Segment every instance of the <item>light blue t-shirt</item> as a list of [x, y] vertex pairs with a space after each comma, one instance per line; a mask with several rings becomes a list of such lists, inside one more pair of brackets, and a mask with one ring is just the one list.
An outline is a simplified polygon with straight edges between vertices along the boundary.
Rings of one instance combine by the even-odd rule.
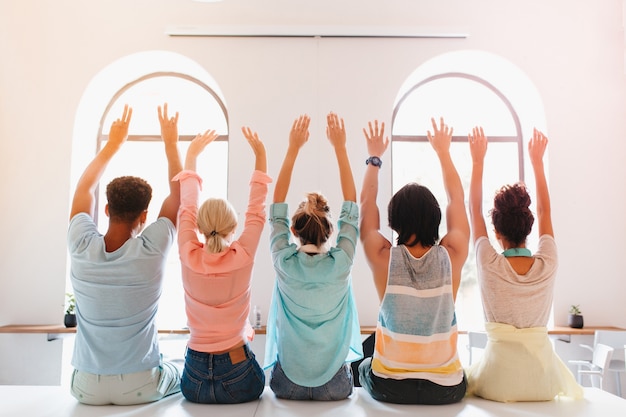
[[328, 252], [312, 255], [299, 251], [295, 243], [290, 243], [290, 234], [287, 203], [272, 204], [270, 208], [271, 249], [276, 279], [268, 319], [264, 368], [269, 369], [278, 359], [287, 377], [293, 382], [301, 386], [314, 387], [327, 383], [345, 363], [363, 358], [359, 321], [351, 283], [351, 273], [358, 235], [358, 206], [353, 202], [345, 201], [338, 222], [338, 233], [336, 246], [331, 248]]
[[169, 219], [163, 217], [146, 227], [140, 236], [130, 239], [114, 252], [106, 253], [104, 238], [99, 232], [91, 217], [85, 213], [79, 213], [71, 219], [68, 232], [68, 247], [71, 259], [70, 277], [76, 299], [77, 331], [72, 361], [74, 368], [89, 373], [105, 375], [134, 373], [151, 369], [160, 365], [160, 356], [155, 318], [161, 293], [166, 257], [175, 237], [175, 227]]

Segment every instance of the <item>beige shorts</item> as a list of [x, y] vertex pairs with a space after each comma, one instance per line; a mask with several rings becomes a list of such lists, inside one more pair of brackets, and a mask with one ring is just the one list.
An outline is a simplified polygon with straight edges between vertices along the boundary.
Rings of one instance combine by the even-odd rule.
[[104, 405], [108, 404], [123, 405], [141, 404], [156, 401], [162, 398], [180, 391], [181, 370], [175, 365], [164, 361], [160, 366], [147, 371], [129, 374], [109, 375], [100, 375], [74, 370], [71, 383], [71, 394], [81, 403], [92, 405]]

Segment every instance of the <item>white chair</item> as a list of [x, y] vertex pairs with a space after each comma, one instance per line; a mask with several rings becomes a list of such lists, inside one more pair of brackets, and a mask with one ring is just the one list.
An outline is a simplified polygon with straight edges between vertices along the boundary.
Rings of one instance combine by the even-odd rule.
[[603, 390], [603, 380], [608, 370], [613, 353], [615, 349], [607, 345], [599, 343], [594, 346], [593, 357], [591, 361], [581, 360], [573, 360], [567, 361], [571, 364], [577, 365], [577, 379], [579, 384], [582, 384], [583, 375], [588, 375], [591, 383], [591, 387], [598, 387]]
[[580, 346], [593, 352], [596, 345], [600, 343], [614, 348], [615, 350], [610, 363], [607, 370], [615, 374], [616, 385], [616, 394], [621, 397], [621, 374], [626, 372], [626, 354], [622, 347], [626, 345], [626, 331], [596, 330], [594, 336], [594, 347], [588, 345], [582, 344]]
[[473, 351], [475, 348], [480, 349], [484, 349], [486, 346], [488, 338], [486, 333], [484, 332], [468, 331], [468, 343], [467, 347], [469, 351], [469, 364], [472, 365], [473, 355]]

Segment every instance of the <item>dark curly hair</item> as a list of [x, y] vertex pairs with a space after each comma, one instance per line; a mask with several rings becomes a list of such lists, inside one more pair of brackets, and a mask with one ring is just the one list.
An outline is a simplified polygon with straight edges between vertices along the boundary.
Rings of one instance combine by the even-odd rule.
[[434, 245], [439, 240], [439, 227], [442, 215], [440, 207], [435, 197], [427, 187], [414, 183], [408, 183], [395, 193], [388, 205], [388, 219], [389, 225], [398, 235], [397, 240], [397, 244], [412, 246], [419, 243], [426, 247]]
[[496, 194], [494, 198], [494, 206], [490, 213], [495, 230], [505, 239], [515, 246], [518, 246], [526, 241], [527, 236], [530, 234], [534, 221], [534, 217], [529, 207], [531, 203], [531, 198], [524, 184], [520, 183], [503, 186]]
[[152, 188], [146, 181], [140, 178], [132, 176], [124, 176], [113, 179], [107, 186], [106, 193], [108, 204], [109, 216], [111, 220], [127, 223], [132, 223], [148, 208], [152, 195]]
[[292, 218], [292, 221], [295, 235], [299, 238], [302, 244], [312, 244], [318, 247], [325, 243], [333, 232], [333, 228], [330, 217], [330, 211], [326, 199], [320, 193], [308, 193], [305, 201], [300, 203]]

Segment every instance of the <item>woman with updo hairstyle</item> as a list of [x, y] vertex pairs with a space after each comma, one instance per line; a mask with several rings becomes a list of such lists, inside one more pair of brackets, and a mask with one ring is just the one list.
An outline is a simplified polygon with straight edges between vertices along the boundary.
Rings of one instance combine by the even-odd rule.
[[[178, 246], [181, 263], [187, 321], [190, 332], [181, 382], [181, 392], [188, 401], [199, 403], [241, 403], [256, 400], [262, 394], [265, 384], [265, 374], [247, 343], [253, 339], [254, 331], [249, 321], [250, 303], [250, 286], [255, 256], [266, 219], [265, 203], [271, 178], [267, 174], [266, 150], [257, 134], [245, 126], [242, 131], [255, 155], [255, 167], [250, 182], [249, 198], [242, 234], [235, 240], [238, 214], [229, 202], [220, 198], [208, 198], [198, 209], [198, 198], [202, 182], [196, 171], [197, 156], [218, 136], [213, 130], [197, 136], [189, 145], [184, 170], [174, 179], [180, 181], [181, 204], [179, 214]], [[202, 241], [198, 239], [198, 231], [202, 237]]]
[[469, 197], [470, 220], [476, 253], [476, 262], [488, 340], [483, 356], [467, 369], [468, 394], [502, 402], [523, 401], [547, 401], [559, 396], [582, 397], [582, 390], [571, 372], [554, 351], [548, 335], [547, 326], [553, 298], [558, 261], [551, 216], [550, 200], [543, 161], [548, 139], [543, 133], [535, 129], [528, 145], [528, 151], [535, 178], [537, 219], [539, 239], [537, 250], [533, 253], [527, 246], [527, 238], [531, 231], [535, 219], [530, 209], [531, 199], [525, 185], [521, 183], [503, 186], [495, 195], [493, 208], [490, 212], [496, 239], [503, 251], [499, 253], [490, 242], [482, 212], [482, 180], [488, 141], [481, 127], [476, 127], [468, 137], [473, 164]]
[[300, 203], [292, 218], [293, 229], [292, 229], [294, 236], [307, 244], [312, 244], [317, 247], [322, 246], [328, 239], [334, 230], [330, 218], [330, 210], [327, 204], [327, 201], [324, 196], [318, 193], [308, 193], [305, 200]]
[[490, 212], [494, 228], [500, 237], [506, 239], [512, 246], [517, 247], [525, 244], [527, 236], [530, 234], [534, 221], [534, 217], [529, 207], [531, 203], [531, 199], [524, 184], [520, 183], [503, 186], [497, 193], [494, 198], [494, 207]]
[[[308, 139], [310, 118], [304, 114], [294, 121], [289, 138], [289, 145], [277, 180], [270, 212], [270, 246], [276, 279], [268, 318], [264, 368], [271, 369], [270, 386], [277, 398], [296, 400], [339, 400], [347, 398], [354, 390], [350, 363], [362, 357], [361, 335], [357, 312], [352, 290], [351, 273], [358, 236], [358, 207], [356, 203], [356, 190], [347, 152], [344, 122], [331, 112], [327, 117], [326, 134], [334, 150], [338, 165], [343, 201], [337, 224], [337, 236], [335, 246], [328, 245], [334, 230], [329, 206], [326, 198], [320, 193], [310, 192], [298, 206], [289, 222], [286, 198], [296, 157]], [[292, 234], [295, 242], [290, 242]]]

